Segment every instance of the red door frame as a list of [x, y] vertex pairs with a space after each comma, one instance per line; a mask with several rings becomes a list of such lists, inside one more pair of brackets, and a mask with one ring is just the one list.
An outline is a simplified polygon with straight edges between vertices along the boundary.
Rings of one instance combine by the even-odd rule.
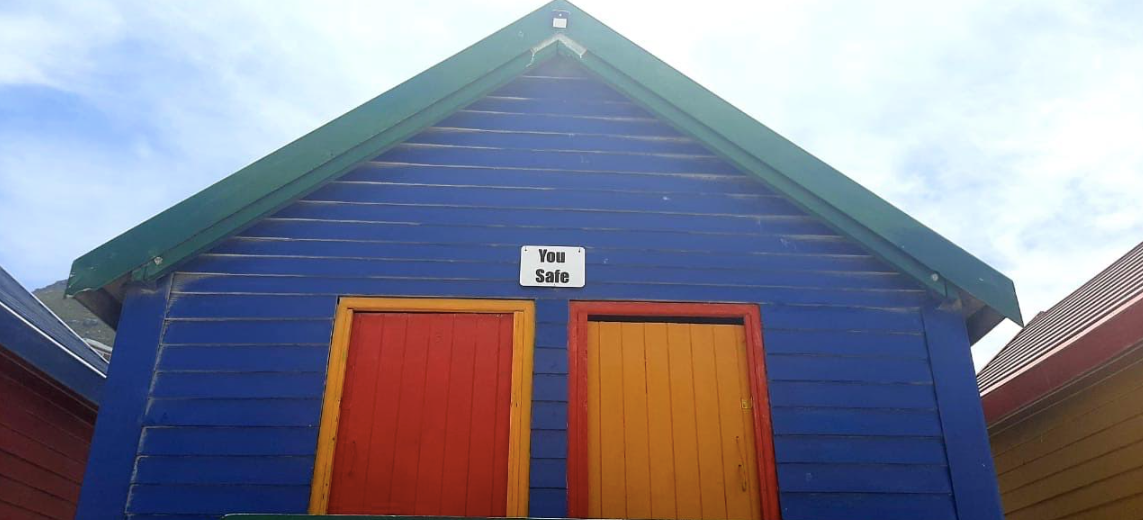
[[753, 410], [762, 517], [767, 520], [777, 520], [780, 516], [770, 408], [767, 385], [760, 314], [758, 305], [744, 304], [622, 302], [571, 302], [569, 321], [569, 397], [568, 496], [569, 518], [585, 518], [588, 510], [587, 430], [587, 352], [586, 345], [588, 316], [594, 315], [653, 317], [741, 318], [745, 329], [751, 396], [754, 403]]

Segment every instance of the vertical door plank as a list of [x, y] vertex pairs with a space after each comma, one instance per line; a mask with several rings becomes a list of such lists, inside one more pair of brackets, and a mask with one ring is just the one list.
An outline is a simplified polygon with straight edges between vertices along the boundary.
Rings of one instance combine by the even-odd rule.
[[494, 449], [496, 430], [494, 419], [496, 415], [496, 395], [494, 391], [497, 387], [498, 338], [499, 330], [497, 323], [489, 320], [480, 320], [477, 325], [476, 358], [471, 431], [471, 440], [473, 448], [470, 454], [466, 516], [482, 516], [492, 509], [492, 482], [495, 459]]
[[338, 433], [338, 443], [334, 455], [334, 469], [329, 508], [331, 512], [357, 510], [364, 506], [367, 493], [364, 476], [367, 470], [366, 465], [369, 459], [370, 441], [373, 425], [374, 388], [373, 382], [381, 345], [380, 340], [384, 324], [382, 316], [366, 314], [355, 316], [353, 326], [355, 333], [351, 339], [346, 366], [346, 382], [343, 389]]
[[620, 323], [600, 323], [600, 384], [602, 397], [600, 411], [601, 423], [602, 515], [611, 518], [628, 518], [626, 490], [626, 459], [624, 451], [625, 436], [623, 419], [624, 413], [623, 386], [622, 339]]
[[727, 483], [724, 474], [722, 437], [720, 420], [717, 375], [715, 364], [713, 331], [710, 326], [689, 325], [692, 345], [692, 356], [696, 414], [699, 461], [700, 487], [702, 498], [702, 519], [725, 519], [727, 513], [725, 492]]
[[647, 397], [646, 356], [644, 340], [644, 323], [620, 323], [623, 373], [623, 381], [622, 398], [624, 402], [623, 428], [624, 434], [623, 444], [626, 464], [626, 505], [628, 518], [651, 518], [650, 461], [648, 449], [649, 439]]
[[747, 464], [749, 482], [753, 483], [749, 493], [751, 518], [756, 519], [762, 518], [760, 478], [759, 474], [754, 418], [754, 407], [760, 405], [752, 400], [748, 347], [745, 327], [734, 327], [734, 339], [738, 370], [738, 393], [750, 402], [750, 408], [741, 410], [741, 415], [745, 448], [745, 457]]
[[366, 487], [369, 491], [364, 508], [353, 511], [394, 511], [390, 502], [396, 449], [397, 420], [403, 387], [401, 380], [402, 367], [406, 353], [408, 319], [406, 315], [379, 314], [386, 324], [381, 339], [381, 346], [377, 369], [375, 387], [376, 396], [373, 409], [373, 419], [374, 423], [365, 482]]
[[692, 370], [692, 352], [689, 325], [683, 324], [667, 324], [670, 389], [670, 396], [672, 407], [672, 434], [674, 442], [675, 481], [677, 517], [681, 519], [701, 519], [703, 511], [699, 462], [694, 381]]
[[491, 509], [482, 515], [489, 516], [502, 516], [506, 515], [510, 416], [511, 409], [512, 357], [513, 317], [509, 315], [485, 315], [484, 318], [496, 322], [498, 331], [497, 338], [498, 351], [496, 371], [498, 384], [489, 390], [495, 391], [493, 400], [496, 405], [496, 412], [492, 417], [495, 425], [494, 460], [491, 479], [492, 485]]
[[749, 412], [750, 394], [741, 392], [741, 382], [744, 378], [747, 368], [739, 363], [739, 357], [736, 351], [740, 350], [735, 330], [742, 328], [728, 325], [709, 325], [713, 332], [716, 375], [719, 397], [719, 410], [724, 476], [726, 483], [727, 518], [744, 520], [755, 518], [751, 498], [756, 492], [755, 480], [750, 479], [750, 466], [756, 466], [755, 459], [748, 458], [753, 439], [753, 433], [743, 422], [744, 412]]
[[456, 315], [453, 331], [453, 353], [451, 361], [445, 445], [445, 464], [441, 484], [442, 490], [440, 514], [446, 516], [463, 516], [466, 512], [467, 484], [471, 444], [470, 443], [474, 386], [474, 379], [477, 315]]
[[588, 516], [595, 518], [602, 518], [602, 487], [601, 406], [600, 357], [599, 353], [601, 328], [598, 322], [589, 322], [587, 328], [587, 396], [588, 401], [587, 408], [588, 412], [587, 423], [588, 434], [587, 438], [588, 502]]
[[410, 314], [408, 318], [408, 327], [405, 357], [401, 374], [402, 390], [397, 418], [396, 445], [390, 503], [394, 511], [414, 511], [417, 482], [415, 478], [418, 469], [421, 445], [423, 408], [428, 362], [428, 347], [431, 335], [432, 316], [423, 314]]
[[650, 459], [651, 511], [651, 518], [666, 519], [679, 519], [676, 509], [675, 473], [673, 447], [672, 409], [670, 385], [670, 367], [667, 325], [662, 323], [649, 323], [645, 325], [644, 342], [646, 350], [646, 365], [648, 408], [648, 426], [649, 432], [648, 455]]
[[425, 386], [420, 434], [420, 451], [416, 476], [416, 485], [414, 515], [440, 515], [441, 488], [444, 460], [445, 427], [447, 422], [447, 405], [450, 383], [450, 361], [452, 353], [454, 315], [434, 315], [429, 324], [430, 332], [426, 361]]

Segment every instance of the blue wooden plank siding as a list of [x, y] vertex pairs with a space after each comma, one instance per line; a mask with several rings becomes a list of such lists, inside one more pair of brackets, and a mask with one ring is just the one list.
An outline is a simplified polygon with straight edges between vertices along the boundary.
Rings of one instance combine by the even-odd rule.
[[[225, 512], [305, 512], [333, 317], [338, 295], [534, 298], [537, 312], [530, 514], [539, 517], [566, 517], [567, 329], [568, 300], [755, 302], [761, 305], [783, 514], [786, 520], [845, 518], [952, 519], [956, 512], [921, 311], [931, 298], [922, 288], [582, 71], [555, 62], [544, 65], [198, 257], [175, 272], [125, 512], [132, 518], [208, 518]], [[582, 289], [523, 288], [517, 284], [518, 247], [525, 244], [577, 245], [587, 248], [587, 286]]]

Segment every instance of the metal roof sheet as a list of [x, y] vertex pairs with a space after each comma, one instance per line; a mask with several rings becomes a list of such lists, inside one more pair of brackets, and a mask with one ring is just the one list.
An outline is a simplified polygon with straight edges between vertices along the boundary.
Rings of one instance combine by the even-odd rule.
[[1053, 349], [1082, 333], [1091, 326], [1143, 293], [1143, 242], [1049, 309], [1039, 314], [990, 361], [985, 366], [978, 375], [978, 383], [982, 394], [1000, 386], [1009, 378], [1049, 356]]
[[93, 402], [98, 403], [98, 393], [107, 372], [108, 364], [81, 338], [40, 301], [0, 267], [0, 346], [13, 353], [65, 386]]

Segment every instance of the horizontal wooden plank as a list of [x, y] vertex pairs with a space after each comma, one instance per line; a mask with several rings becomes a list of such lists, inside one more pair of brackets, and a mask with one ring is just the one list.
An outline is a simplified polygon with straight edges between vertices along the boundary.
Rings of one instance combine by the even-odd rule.
[[127, 509], [128, 513], [179, 514], [212, 514], [221, 515], [231, 513], [304, 513], [308, 506], [310, 485], [286, 486], [221, 485], [215, 486], [189, 485], [158, 485], [136, 484], [131, 486]]
[[138, 458], [132, 482], [147, 484], [191, 484], [214, 485], [230, 484], [259, 485], [277, 484], [308, 485], [313, 477], [313, 456], [307, 456], [164, 456], [143, 456]]
[[[175, 398], [308, 398], [321, 399], [327, 373], [314, 371], [301, 373], [177, 372], [160, 371], [155, 374], [151, 395], [160, 398], [166, 397]], [[319, 365], [309, 367], [309, 370], [317, 370], [324, 367]]]
[[559, 518], [563, 515], [567, 515], [567, 491], [564, 489], [552, 489], [534, 488], [529, 490], [529, 516], [535, 518]]
[[[1116, 450], [1130, 446], [1143, 438], [1143, 415], [1139, 415], [1056, 450], [1048, 452], [1017, 450], [1013, 453], [1028, 456], [1018, 465], [1005, 467], [1003, 472], [998, 472], [998, 480], [1002, 491], [1009, 491], [1032, 483], [1044, 477], [1058, 473]], [[1046, 435], [1043, 440], [1053, 445], [1057, 444], [1051, 435]]]
[[952, 496], [947, 494], [899, 494], [881, 493], [877, 494], [839, 493], [788, 493], [782, 492], [781, 497], [783, 520], [847, 520], [867, 518], [881, 520], [955, 520], [957, 516]]
[[326, 320], [257, 320], [235, 321], [173, 321], [168, 323], [163, 339], [164, 343], [175, 344], [306, 344], [329, 343], [332, 332], [332, 319]]
[[773, 428], [775, 435], [801, 434], [828, 435], [905, 436], [941, 436], [941, 425], [936, 411], [889, 410], [841, 408], [811, 408], [772, 406]]
[[[645, 153], [561, 150], [546, 150], [540, 151], [516, 148], [490, 148], [406, 143], [398, 145], [377, 158], [377, 162], [450, 166], [469, 166], [576, 171], [671, 173], [699, 173], [729, 175], [741, 175], [740, 170], [714, 155], [680, 155]], [[541, 116], [530, 118], [509, 114], [494, 114], [484, 113], [471, 116], [507, 121], [519, 121], [525, 125], [535, 121], [542, 125], [551, 120], [557, 125], [576, 124], [598, 125], [597, 119], [566, 119]], [[643, 121], [624, 120], [620, 123], [641, 127], [649, 126]], [[509, 130], [533, 130], [538, 128], [521, 127]], [[591, 184], [583, 184], [580, 188], [590, 188]], [[653, 184], [644, 188], [654, 189]]]
[[568, 379], [567, 375], [548, 374], [537, 374], [533, 376], [533, 399], [538, 400], [555, 402], [568, 400]]
[[[882, 357], [848, 357], [807, 355], [767, 354], [766, 359], [768, 376], [774, 381], [849, 381], [875, 383], [910, 383], [927, 385], [932, 383], [932, 376], [928, 360], [890, 358]], [[925, 385], [925, 391], [932, 393], [931, 387]]]
[[568, 351], [563, 348], [553, 348], [537, 347], [534, 352], [534, 365], [536, 374], [568, 374]]
[[630, 102], [630, 100], [602, 82], [585, 80], [568, 80], [564, 78], [525, 75], [517, 78], [490, 94], [494, 96], [509, 97], [517, 97], [546, 100], [555, 99], [590, 99], [598, 101], [625, 102]]
[[790, 307], [778, 305], [766, 308], [761, 317], [764, 327], [774, 329], [798, 329], [848, 331], [870, 331], [919, 333], [922, 329], [920, 313], [913, 310], [861, 309], [829, 307]]
[[0, 475], [0, 503], [8, 503], [23, 509], [31, 511], [49, 518], [71, 518], [75, 511], [75, 502], [52, 495], [29, 485], [23, 482]]
[[895, 464], [947, 464], [944, 444], [939, 437], [848, 437], [803, 435], [799, 436], [777, 435], [774, 439], [776, 458], [779, 463], [872, 463]]
[[1010, 506], [1006, 498], [1004, 502], [1006, 520], [1049, 520], [1063, 518], [1107, 504], [1132, 497], [1139, 493], [1139, 482], [1143, 480], [1143, 468], [1138, 468], [1105, 479], [1093, 485], [1088, 485], [1060, 494], [1052, 496], [1027, 507], [1017, 508]]
[[[79, 408], [70, 398], [66, 398], [56, 389], [50, 387], [41, 379], [21, 381], [8, 377], [14, 375], [0, 372], [0, 392], [10, 407], [21, 409], [67, 434], [81, 439], [83, 443], [87, 443], [92, 433], [94, 417], [89, 410]], [[7, 421], [0, 419], [0, 425]], [[13, 415], [13, 420], [21, 415]]]
[[538, 430], [567, 430], [567, 402], [533, 401], [532, 408], [532, 428]]
[[[519, 261], [497, 263], [405, 260], [390, 260], [264, 256], [258, 257], [207, 254], [200, 256], [179, 271], [189, 273], [260, 274], [312, 276], [418, 278], [437, 279], [483, 279], [510, 282], [519, 280]], [[660, 283], [706, 285], [727, 285], [773, 287], [799, 287], [845, 289], [906, 290], [915, 286], [899, 274], [829, 273], [797, 271], [744, 271], [646, 267], [636, 267], [621, 265], [591, 265], [590, 275], [594, 281], [609, 283]], [[331, 315], [336, 306], [336, 298], [281, 300], [250, 298], [265, 305], [246, 305], [237, 301], [226, 303], [216, 312], [205, 304], [193, 306], [193, 301], [184, 303], [181, 297], [172, 302], [172, 317], [216, 316], [227, 315], [284, 318], [309, 317]]]
[[805, 214], [785, 199], [776, 196], [748, 194], [685, 194], [673, 195], [651, 192], [615, 191], [586, 189], [576, 190], [558, 190], [523, 188], [458, 188], [443, 186], [388, 185], [334, 182], [324, 186], [305, 198], [310, 201], [379, 203], [417, 205], [471, 205], [527, 209], [566, 209], [687, 213], [711, 215], [739, 214], [744, 215], [799, 216]]
[[[357, 258], [487, 262], [510, 262], [519, 260], [520, 245], [470, 244], [466, 245], [424, 244], [356, 240], [288, 239], [245, 237], [235, 237], [225, 241], [211, 251], [217, 254], [291, 256], [330, 258]], [[884, 264], [866, 255], [829, 255], [786, 253], [739, 254], [686, 251], [658, 251], [650, 258], [645, 251], [617, 248], [592, 248], [586, 259], [588, 265], [613, 264], [635, 266], [683, 267], [717, 269], [762, 270], [843, 271], [888, 273], [893, 271]]]
[[308, 371], [324, 369], [329, 351], [329, 345], [265, 345], [231, 346], [213, 345], [199, 346], [167, 345], [162, 348], [158, 365], [159, 370], [181, 371], [244, 372], [258, 371], [273, 372]]
[[53, 468], [47, 467], [37, 461], [29, 461], [16, 456], [10, 453], [0, 446], [0, 477], [4, 477], [21, 482], [26, 485], [71, 503], [77, 502], [80, 489], [79, 479], [70, 479], [59, 474]]
[[[1044, 501], [1063, 496], [1085, 487], [1100, 487], [1104, 481], [1118, 475], [1133, 471], [1143, 471], [1143, 439], [1137, 438], [1136, 442], [1089, 459], [1055, 473], [1042, 474], [1038, 478], [1018, 487], [1002, 487], [1004, 507], [1011, 510], [1018, 510]], [[1090, 496], [1088, 506], [1094, 506], [1108, 498], [1095, 494]]]
[[1002, 472], [1010, 467], [1010, 461], [1017, 459], [1029, 460], [1049, 451], [1054, 450], [1139, 415], [1143, 413], [1143, 403], [1137, 398], [1143, 390], [1143, 363], [1137, 363], [1098, 383], [1078, 391], [1041, 412], [1030, 416], [999, 431], [990, 432], [991, 440], [998, 471]]
[[535, 343], [537, 347], [566, 349], [567, 343], [567, 327], [563, 324], [538, 323], [535, 330]]
[[269, 294], [273, 293], [445, 297], [523, 298], [528, 299], [568, 297], [583, 299], [607, 299], [641, 301], [678, 301], [684, 290], [688, 300], [714, 302], [773, 302], [880, 307], [916, 307], [928, 300], [927, 293], [920, 291], [870, 291], [799, 288], [764, 288], [721, 286], [694, 286], [663, 284], [589, 283], [584, 289], [570, 289], [522, 287], [513, 282], [470, 280], [446, 280], [304, 277], [220, 275], [178, 274], [174, 286], [178, 293], [250, 293]]
[[[683, 195], [704, 194], [775, 196], [774, 192], [766, 188], [755, 179], [736, 173], [660, 173], [596, 171], [574, 171], [547, 169], [507, 169], [483, 166], [440, 166], [373, 162], [361, 166], [337, 180], [343, 183], [370, 183], [386, 185], [412, 185], [449, 186], [461, 189], [473, 187], [490, 188], [517, 188], [583, 190], [611, 190], [629, 192]], [[657, 157], [675, 157], [661, 155]]]
[[532, 430], [531, 435], [531, 457], [534, 459], [566, 459], [567, 455], [568, 437], [567, 430]]
[[401, 224], [528, 227], [553, 230], [578, 229], [601, 231], [618, 230], [668, 231], [675, 234], [714, 233], [773, 236], [778, 235], [804, 235], [837, 236], [837, 233], [808, 217], [791, 215], [725, 215], [607, 211], [563, 211], [541, 208], [470, 207], [451, 205], [434, 205], [416, 206], [404, 204], [372, 203], [329, 201], [301, 201], [274, 214], [273, 218], [348, 221]]
[[648, 118], [654, 116], [633, 102], [602, 102], [580, 98], [560, 99], [540, 99], [502, 96], [488, 96], [465, 107], [470, 110], [517, 113], [522, 114], [540, 114], [601, 117]]
[[216, 317], [239, 318], [332, 318], [337, 308], [338, 298], [331, 295], [293, 296], [261, 296], [253, 295], [218, 297], [190, 296], [176, 294], [172, 296], [169, 303], [168, 318], [203, 318]]
[[[660, 153], [673, 153], [699, 155], [711, 153], [706, 148], [691, 139], [676, 137], [647, 137], [616, 135], [492, 131], [481, 129], [461, 129], [437, 126], [423, 131], [406, 142], [476, 146], [506, 147], [511, 146], [535, 149], [584, 150]], [[578, 104], [564, 109], [607, 110], [606, 104]]]
[[0, 425], [0, 446], [5, 450], [23, 459], [35, 462], [75, 482], [80, 482], [83, 476], [86, 459], [86, 452], [82, 453], [84, 458], [74, 459], [58, 450], [55, 446], [47, 444], [44, 439], [34, 438], [18, 432], [7, 426]]
[[530, 485], [547, 489], [566, 487], [567, 465], [565, 460], [561, 459], [542, 459], [532, 458], [530, 462]]
[[778, 478], [784, 492], [876, 493], [928, 493], [951, 494], [952, 490], [948, 467], [941, 465], [866, 464], [809, 464], [799, 463], [785, 464], [779, 463], [778, 468]]
[[[438, 123], [437, 126], [446, 127], [509, 131], [546, 132], [584, 134], [619, 134], [626, 135], [679, 137], [683, 134], [658, 120], [641, 118], [578, 117], [562, 115], [522, 114], [468, 110], [462, 110], [457, 112]], [[382, 159], [389, 154], [382, 154]]]
[[565, 299], [555, 299], [548, 298], [544, 299], [536, 300], [535, 318], [538, 323], [563, 324], [565, 327], [569, 317], [569, 301]]
[[49, 518], [25, 508], [20, 507], [2, 500], [0, 500], [0, 517], [9, 520], [43, 520]]
[[862, 331], [812, 330], [787, 330], [772, 328], [763, 316], [763, 331], [765, 352], [774, 354], [785, 353], [835, 355], [859, 355], [925, 359], [928, 355], [924, 337], [918, 334], [908, 334]]
[[280, 456], [298, 455], [313, 456], [316, 449], [317, 429], [308, 427], [253, 428], [247, 427], [149, 427], [144, 429], [139, 454], [144, 455], [267, 456], [275, 455]]
[[74, 460], [82, 460], [86, 459], [90, 438], [90, 432], [82, 434], [61, 429], [58, 425], [41, 418], [34, 410], [28, 410], [21, 406], [6, 402], [4, 413], [0, 414], [0, 427], [6, 427], [22, 435], [36, 440]]
[[790, 406], [919, 409], [936, 409], [937, 403], [933, 388], [929, 385], [804, 382], [773, 381], [769, 384], [770, 402], [775, 405]]
[[144, 426], [295, 426], [316, 427], [320, 417], [321, 399], [151, 399], [144, 418]]

